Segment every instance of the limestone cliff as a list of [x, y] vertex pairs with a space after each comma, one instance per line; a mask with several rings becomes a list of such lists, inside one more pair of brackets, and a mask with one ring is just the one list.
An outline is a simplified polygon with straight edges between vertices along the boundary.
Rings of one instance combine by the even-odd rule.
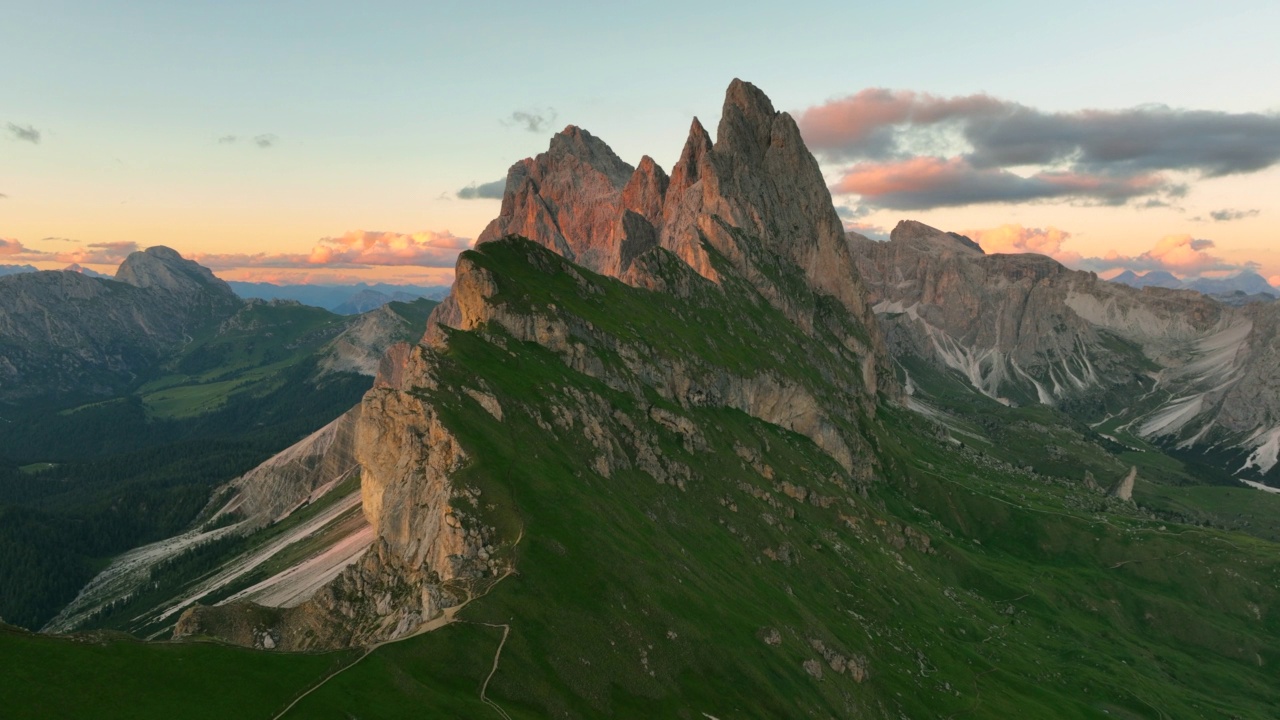
[[976, 390], [1005, 403], [1058, 405], [1111, 397], [1132, 430], [1142, 436], [1190, 447], [1225, 443], [1242, 447], [1251, 465], [1265, 473], [1275, 467], [1280, 423], [1280, 395], [1275, 380], [1280, 361], [1276, 338], [1278, 311], [1274, 304], [1231, 308], [1197, 292], [1151, 287], [1140, 289], [1101, 280], [1092, 273], [1070, 270], [1050, 258], [1036, 254], [987, 255], [969, 239], [906, 220], [896, 227], [887, 243], [851, 234], [850, 240], [860, 271], [895, 354], [916, 354], [960, 373]]

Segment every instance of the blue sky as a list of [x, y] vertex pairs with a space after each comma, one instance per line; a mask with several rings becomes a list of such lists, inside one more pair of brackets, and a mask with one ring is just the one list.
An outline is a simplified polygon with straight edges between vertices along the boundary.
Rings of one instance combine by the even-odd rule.
[[[679, 152], [692, 115], [713, 127], [724, 88], [733, 76], [750, 80], [766, 91], [779, 109], [798, 111], [875, 86], [951, 97], [983, 93], [1048, 113], [1130, 108], [1150, 103], [1228, 113], [1280, 111], [1280, 52], [1274, 39], [1280, 8], [1276, 2], [972, 3], [726, 2], [683, 3], [489, 2], [6, 2], [1, 3], [0, 41], [9, 66], [0, 79], [0, 156], [0, 237], [24, 247], [21, 257], [55, 264], [77, 249], [89, 260], [109, 260], [111, 248], [166, 243], [187, 254], [232, 256], [253, 253], [310, 255], [322, 238], [340, 238], [358, 230], [428, 238], [442, 248], [466, 244], [498, 210], [496, 200], [458, 200], [457, 189], [502, 178], [511, 162], [545, 149], [549, 135], [570, 122], [590, 129], [633, 164], [647, 152], [669, 169]], [[895, 218], [909, 215], [958, 230], [1002, 227], [1059, 228], [1084, 256], [1112, 247], [1134, 257], [1170, 234], [1212, 235], [1218, 253], [1240, 259], [1249, 254], [1279, 276], [1280, 261], [1266, 258], [1280, 221], [1280, 175], [1272, 168], [1196, 184], [1178, 212], [1137, 211], [1132, 207], [1082, 207], [1077, 203], [987, 204], [910, 212], [875, 210], [859, 220], [869, 226], [891, 226]], [[1258, 213], [1206, 229], [1192, 219], [1228, 207]], [[543, 117], [531, 132], [512, 113]], [[824, 162], [834, 184], [843, 168]], [[253, 271], [228, 267], [224, 273], [248, 277]]]

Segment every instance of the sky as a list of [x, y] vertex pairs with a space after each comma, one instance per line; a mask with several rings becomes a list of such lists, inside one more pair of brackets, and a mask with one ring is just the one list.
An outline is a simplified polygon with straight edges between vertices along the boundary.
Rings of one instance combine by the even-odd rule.
[[0, 1], [0, 43], [7, 61], [0, 77], [0, 262], [58, 269], [74, 262], [107, 273], [131, 250], [163, 243], [230, 279], [270, 281], [448, 283], [455, 258], [498, 212], [502, 181], [511, 163], [545, 150], [550, 136], [570, 123], [587, 128], [633, 165], [646, 153], [670, 171], [694, 116], [714, 128], [725, 88], [735, 76], [754, 83], [797, 119], [849, 228], [880, 238], [904, 217], [968, 234], [991, 251], [1036, 251], [1108, 277], [1122, 269], [1167, 269], [1184, 276], [1230, 274], [1250, 267], [1280, 285], [1280, 28], [1280, 2], [847, 2], [555, 2], [284, 2]]

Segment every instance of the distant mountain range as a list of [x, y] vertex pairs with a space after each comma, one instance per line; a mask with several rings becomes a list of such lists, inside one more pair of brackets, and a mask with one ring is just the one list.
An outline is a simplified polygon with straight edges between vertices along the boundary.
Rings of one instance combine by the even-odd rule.
[[[449, 286], [423, 286], [380, 283], [371, 284], [363, 283], [348, 285], [278, 285], [272, 283], [231, 281], [227, 284], [237, 296], [243, 299], [290, 300], [321, 308], [343, 315], [351, 315], [363, 313], [391, 302], [411, 302], [419, 298], [441, 301], [448, 293]], [[0, 276], [5, 276], [39, 272], [38, 268], [28, 264], [0, 264]], [[88, 277], [109, 279], [113, 277], [73, 263], [63, 270]]]
[[372, 284], [360, 283], [352, 285], [278, 285], [270, 283], [233, 281], [228, 283], [232, 290], [241, 298], [270, 300], [279, 299], [292, 300], [305, 304], [323, 308], [339, 314], [356, 314], [368, 311], [392, 301], [408, 302], [418, 298], [441, 300], [450, 290], [447, 286], [427, 286], [397, 285], [382, 283]]
[[1193, 290], [1221, 299], [1238, 294], [1242, 294], [1248, 297], [1266, 295], [1273, 299], [1280, 298], [1280, 291], [1259, 274], [1249, 270], [1224, 278], [1199, 278], [1183, 280], [1166, 271], [1155, 270], [1140, 274], [1127, 270], [1110, 281], [1137, 288], [1152, 287]]
[[30, 265], [0, 264], [0, 276], [5, 276], [23, 273], [36, 272], [38, 269]]

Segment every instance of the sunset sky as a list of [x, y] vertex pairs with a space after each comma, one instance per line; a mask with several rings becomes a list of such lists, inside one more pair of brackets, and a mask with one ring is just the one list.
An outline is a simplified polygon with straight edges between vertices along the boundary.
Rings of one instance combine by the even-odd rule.
[[58, 269], [74, 261], [107, 273], [132, 249], [163, 243], [201, 261], [225, 278], [299, 282], [375, 280], [446, 284], [456, 256], [498, 211], [501, 181], [510, 163], [545, 149], [549, 136], [570, 123], [587, 128], [633, 165], [647, 152], [670, 171], [694, 115], [714, 128], [724, 89], [734, 76], [754, 82], [797, 119], [850, 227], [878, 237], [904, 217], [972, 235], [991, 251], [1035, 250], [1098, 273], [1165, 268], [1183, 275], [1230, 273], [1251, 266], [1280, 285], [1280, 3], [1273, 2], [753, 2], [428, 2], [2, 1], [5, 71], [0, 74], [0, 262]]

